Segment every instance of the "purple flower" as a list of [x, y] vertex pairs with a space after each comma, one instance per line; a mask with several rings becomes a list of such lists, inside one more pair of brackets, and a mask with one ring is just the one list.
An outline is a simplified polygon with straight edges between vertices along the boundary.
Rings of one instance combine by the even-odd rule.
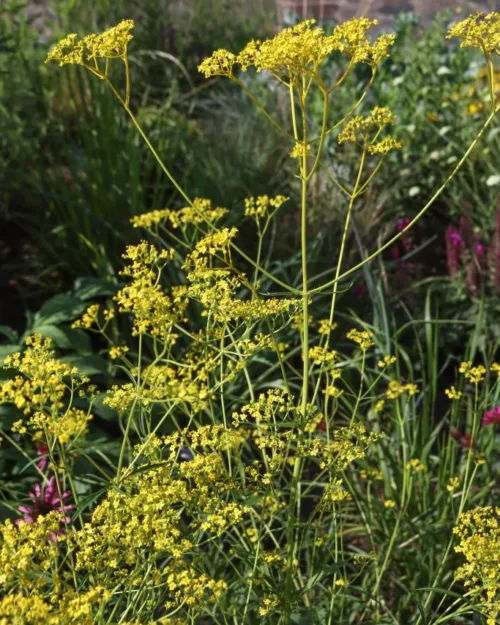
[[500, 423], [500, 405], [485, 412], [482, 419], [482, 425], [489, 425], [493, 424]]
[[396, 223], [396, 227], [399, 232], [400, 232], [410, 223], [410, 219], [406, 217], [404, 218], [399, 218]]
[[457, 228], [451, 225], [446, 228], [446, 233], [445, 237], [446, 243], [446, 249], [448, 269], [451, 276], [454, 276], [458, 273], [461, 263], [464, 245], [463, 238]]
[[455, 229], [454, 229], [450, 231], [449, 235], [450, 241], [454, 246], [458, 246], [462, 244], [463, 243], [463, 239], [460, 233]]
[[48, 464], [49, 458], [48, 454], [49, 450], [47, 444], [39, 440], [35, 442], [36, 451], [36, 455], [41, 457], [37, 462], [37, 464], [40, 470], [40, 471], [44, 471]]
[[484, 254], [485, 250], [485, 246], [480, 243], [477, 243], [475, 247], [475, 250], [478, 257], [482, 257]]
[[[24, 522], [35, 522], [39, 516], [44, 516], [53, 511], [59, 512], [63, 515], [67, 512], [74, 509], [73, 505], [64, 503], [64, 499], [66, 499], [70, 496], [70, 492], [66, 491], [59, 495], [55, 476], [51, 476], [46, 486], [43, 487], [36, 483], [34, 490], [29, 496], [32, 502], [31, 506], [19, 506], [18, 509], [24, 516], [20, 519], [16, 519], [16, 524]], [[62, 515], [61, 522], [66, 524], [70, 523], [70, 517]]]

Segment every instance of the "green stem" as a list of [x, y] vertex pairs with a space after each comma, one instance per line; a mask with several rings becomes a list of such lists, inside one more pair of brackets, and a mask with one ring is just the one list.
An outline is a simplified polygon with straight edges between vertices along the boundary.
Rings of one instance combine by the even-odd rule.
[[497, 106], [488, 117], [482, 128], [451, 173], [444, 182], [427, 203], [409, 223], [409, 224], [398, 233], [365, 259], [331, 281], [324, 284], [309, 291], [309, 295], [319, 293], [337, 283], [358, 270], [378, 256], [386, 249], [391, 246], [415, 224], [432, 205], [441, 194], [449, 183], [454, 177], [475, 147], [496, 114], [500, 110], [500, 106]]

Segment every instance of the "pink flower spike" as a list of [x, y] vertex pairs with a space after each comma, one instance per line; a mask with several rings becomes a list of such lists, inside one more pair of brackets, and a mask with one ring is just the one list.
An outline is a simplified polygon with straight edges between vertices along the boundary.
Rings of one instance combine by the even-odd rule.
[[500, 423], [500, 405], [496, 407], [486, 411], [485, 412], [482, 419], [482, 425], [490, 425]]
[[36, 484], [33, 491], [28, 495], [32, 502], [30, 507], [23, 505], [18, 507], [19, 512], [24, 515], [22, 519], [16, 520], [16, 524], [23, 522], [34, 522], [40, 516], [44, 516], [50, 512], [55, 511], [64, 515], [61, 519], [61, 523], [69, 524], [71, 520], [65, 513], [74, 509], [74, 505], [65, 503], [64, 500], [70, 497], [71, 493], [67, 490], [60, 496], [58, 490], [55, 476], [51, 476], [46, 486], [42, 489], [40, 484]]

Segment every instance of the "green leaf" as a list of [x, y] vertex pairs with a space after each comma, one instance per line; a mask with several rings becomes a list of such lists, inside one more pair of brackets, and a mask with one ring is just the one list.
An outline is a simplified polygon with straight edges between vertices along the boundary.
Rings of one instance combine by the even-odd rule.
[[51, 325], [75, 320], [84, 313], [88, 306], [85, 302], [70, 294], [66, 293], [57, 295], [48, 300], [34, 316], [33, 330], [34, 332], [37, 326], [50, 324]]
[[86, 333], [78, 329], [74, 329], [63, 326], [58, 326], [50, 324], [36, 325], [33, 331], [39, 333], [43, 336], [52, 339], [54, 346], [60, 349], [72, 349], [76, 351], [91, 351], [90, 339]]
[[102, 402], [106, 396], [105, 392], [96, 398], [92, 404], [92, 412], [103, 419], [107, 421], [115, 421], [117, 418], [117, 412]]
[[17, 333], [11, 328], [9, 326], [1, 325], [0, 326], [0, 335], [1, 335], [5, 336], [13, 345], [19, 341], [19, 337]]
[[13, 345], [7, 344], [9, 345], [0, 345], [0, 364], [2, 364], [5, 357], [10, 354], [21, 351], [21, 346], [17, 345]]
[[108, 371], [107, 362], [99, 356], [95, 355], [88, 355], [84, 356], [74, 355], [61, 358], [60, 360], [78, 368], [81, 373], [87, 375], [107, 375]]
[[5, 430], [10, 430], [12, 425], [15, 421], [19, 419], [22, 414], [14, 405], [4, 404], [6, 405], [0, 405], [0, 427]]
[[90, 300], [95, 298], [111, 296], [115, 294], [117, 290], [117, 286], [107, 281], [92, 277], [80, 277], [75, 281], [74, 290], [77, 297], [83, 300]]

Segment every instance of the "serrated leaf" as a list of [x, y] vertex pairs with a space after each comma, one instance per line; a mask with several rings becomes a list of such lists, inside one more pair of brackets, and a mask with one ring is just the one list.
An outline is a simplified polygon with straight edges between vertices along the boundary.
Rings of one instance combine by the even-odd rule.
[[113, 296], [117, 290], [117, 286], [107, 281], [92, 277], [80, 277], [75, 282], [74, 288], [75, 294], [79, 299], [88, 300], [101, 297]]
[[107, 421], [114, 421], [117, 419], [117, 415], [115, 411], [111, 408], [103, 403], [103, 401], [106, 396], [107, 395], [103, 393], [96, 398], [92, 405], [92, 412], [103, 419]]
[[33, 331], [40, 334], [45, 337], [52, 339], [54, 346], [60, 349], [73, 349], [76, 351], [90, 351], [91, 349], [90, 340], [87, 334], [81, 330], [77, 329], [69, 328], [65, 326], [58, 326], [50, 324], [36, 325]]
[[19, 341], [19, 337], [17, 333], [11, 327], [4, 325], [0, 325], [0, 334], [4, 336], [8, 339], [11, 344], [15, 344]]
[[60, 360], [78, 368], [81, 373], [89, 376], [96, 375], [107, 375], [107, 364], [105, 360], [99, 356], [95, 355], [88, 355], [84, 356], [74, 355], [66, 356], [60, 359]]
[[57, 295], [48, 300], [34, 316], [33, 328], [42, 325], [52, 325], [74, 320], [83, 314], [88, 307], [86, 303], [71, 294], [66, 293]]
[[6, 345], [0, 345], [0, 364], [2, 364], [5, 357], [13, 353], [21, 351], [21, 346], [17, 345], [8, 344]]
[[14, 422], [19, 419], [21, 414], [19, 410], [13, 405], [0, 405], [0, 426], [2, 429], [9, 430]]

